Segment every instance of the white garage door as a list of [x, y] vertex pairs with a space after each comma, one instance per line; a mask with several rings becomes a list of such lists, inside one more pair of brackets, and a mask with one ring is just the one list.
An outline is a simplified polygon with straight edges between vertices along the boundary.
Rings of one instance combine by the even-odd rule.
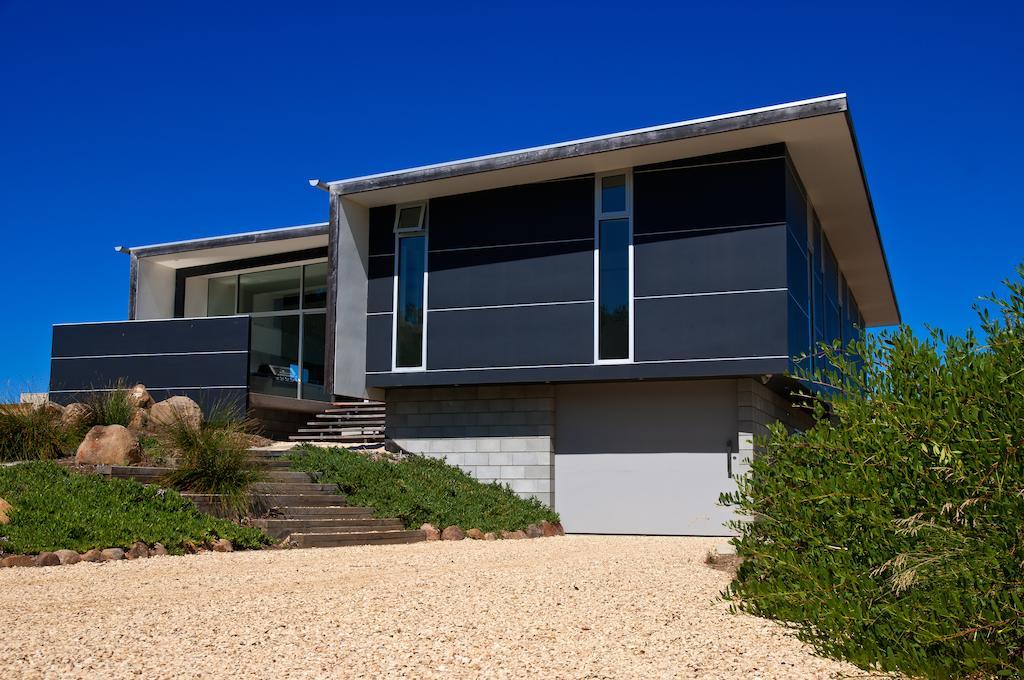
[[734, 516], [731, 510], [717, 505], [720, 492], [735, 490], [735, 476], [747, 470], [737, 452], [737, 384], [731, 380], [567, 385], [556, 389], [555, 484], [554, 504], [568, 533], [578, 533], [722, 536], [731, 533], [723, 524]]

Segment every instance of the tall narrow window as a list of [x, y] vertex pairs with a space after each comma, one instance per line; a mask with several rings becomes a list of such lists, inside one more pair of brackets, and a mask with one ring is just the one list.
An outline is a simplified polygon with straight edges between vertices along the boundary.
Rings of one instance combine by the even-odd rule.
[[426, 269], [426, 233], [423, 225], [425, 208], [423, 204], [400, 207], [397, 212], [395, 228], [397, 245], [397, 270], [395, 336], [395, 368], [418, 368], [424, 366], [424, 316]]
[[631, 195], [631, 177], [626, 173], [598, 176], [596, 190], [596, 208], [597, 218], [595, 259], [597, 306], [595, 323], [598, 361], [615, 361], [628, 360], [631, 356], [631, 263], [632, 231], [630, 221]]

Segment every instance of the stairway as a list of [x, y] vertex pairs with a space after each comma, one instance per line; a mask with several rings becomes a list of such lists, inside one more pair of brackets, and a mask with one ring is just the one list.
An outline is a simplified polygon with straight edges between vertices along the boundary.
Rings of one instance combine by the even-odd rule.
[[[300, 548], [380, 544], [410, 543], [426, 540], [422, 530], [407, 530], [397, 518], [374, 518], [374, 508], [349, 506], [334, 484], [315, 484], [308, 473], [291, 471], [285, 456], [289, 452], [263, 449], [249, 449], [249, 456], [265, 473], [267, 479], [254, 485], [252, 492], [252, 508], [248, 524], [260, 528], [273, 538], [286, 541], [287, 545]], [[115, 466], [99, 466], [98, 473], [117, 478], [132, 478], [143, 483], [156, 483], [170, 468]], [[183, 497], [190, 498], [202, 512], [217, 515], [220, 510], [217, 497], [211, 495], [182, 493]]]
[[383, 445], [385, 425], [385, 406], [382, 402], [362, 401], [335, 402], [322, 413], [316, 415], [315, 419], [307, 423], [306, 427], [299, 429], [297, 434], [292, 435], [288, 438], [293, 441], [319, 441], [355, 444], [374, 444]]

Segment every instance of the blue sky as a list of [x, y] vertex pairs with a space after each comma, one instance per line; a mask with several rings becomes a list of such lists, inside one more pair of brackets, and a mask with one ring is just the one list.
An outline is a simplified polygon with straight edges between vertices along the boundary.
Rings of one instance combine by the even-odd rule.
[[126, 318], [128, 260], [112, 248], [325, 220], [327, 197], [305, 183], [311, 177], [333, 179], [645, 126], [846, 91], [905, 322], [919, 328], [926, 322], [958, 333], [973, 324], [972, 301], [993, 289], [1024, 259], [1024, 237], [1019, 212], [1024, 144], [1019, 117], [1024, 105], [1024, 13], [1016, 4], [866, 3], [514, 3], [445, 4], [339, 3], [0, 3], [0, 233], [4, 250], [0, 387], [46, 388], [51, 323]]

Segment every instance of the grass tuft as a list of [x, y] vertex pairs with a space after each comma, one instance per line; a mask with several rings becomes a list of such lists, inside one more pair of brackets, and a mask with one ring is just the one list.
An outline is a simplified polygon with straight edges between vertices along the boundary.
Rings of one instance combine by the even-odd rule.
[[0, 462], [55, 459], [74, 451], [84, 435], [84, 427], [65, 427], [61, 422], [59, 414], [47, 408], [24, 404], [0, 405]]
[[111, 390], [93, 393], [86, 402], [91, 411], [90, 424], [103, 426], [118, 425], [127, 427], [131, 422], [137, 408], [135, 403], [131, 396], [129, 391], [123, 384], [119, 383]]

